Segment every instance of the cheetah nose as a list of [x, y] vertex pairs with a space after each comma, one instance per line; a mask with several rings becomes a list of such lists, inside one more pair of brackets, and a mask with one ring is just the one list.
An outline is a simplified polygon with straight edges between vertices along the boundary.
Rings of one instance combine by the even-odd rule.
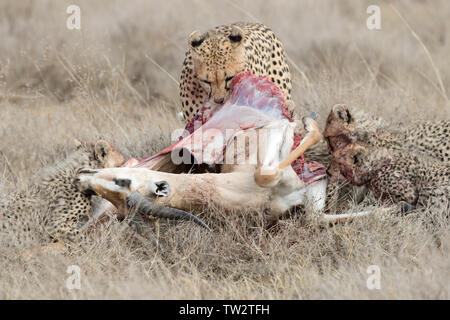
[[217, 104], [223, 104], [224, 100], [224, 98], [217, 98], [219, 99], [214, 99], [214, 102]]

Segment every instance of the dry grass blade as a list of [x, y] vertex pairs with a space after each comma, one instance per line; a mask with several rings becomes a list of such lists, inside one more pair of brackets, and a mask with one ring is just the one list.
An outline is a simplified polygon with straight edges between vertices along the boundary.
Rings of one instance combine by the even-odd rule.
[[407, 27], [413, 36], [418, 42], [424, 51], [426, 56], [427, 57], [435, 75], [439, 84], [440, 90], [440, 92], [444, 98], [447, 102], [449, 101], [445, 88], [444, 84], [441, 77], [439, 70], [434, 62], [433, 58], [432, 58], [431, 54], [426, 46], [418, 35], [412, 28], [410, 25], [402, 15], [393, 4], [389, 4], [394, 11], [400, 18], [402, 21]]
[[165, 69], [159, 64], [150, 56], [147, 54], [144, 56], [148, 59], [163, 72], [178, 86], [179, 86], [179, 82]]

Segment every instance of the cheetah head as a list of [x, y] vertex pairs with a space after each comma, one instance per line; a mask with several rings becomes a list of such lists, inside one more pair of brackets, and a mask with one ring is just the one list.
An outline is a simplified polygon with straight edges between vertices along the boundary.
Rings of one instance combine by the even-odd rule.
[[387, 124], [383, 119], [367, 114], [361, 110], [352, 110], [344, 104], [337, 104], [333, 106], [327, 119], [326, 126], [324, 133], [324, 137], [328, 144], [328, 149], [332, 152], [350, 143], [358, 142], [363, 143], [367, 143], [370, 139], [375, 138], [383, 131]]
[[113, 145], [108, 142], [104, 140], [98, 140], [95, 144], [94, 149], [94, 153], [95, 157], [101, 164], [103, 168], [112, 168], [121, 166], [125, 161], [124, 157]]
[[351, 143], [333, 152], [333, 159], [330, 165], [328, 173], [334, 178], [339, 180], [340, 174], [351, 183], [360, 186], [366, 184], [370, 179], [372, 171], [377, 167], [372, 165], [369, 149], [361, 145], [355, 143]]
[[109, 168], [120, 167], [124, 163], [125, 159], [123, 155], [110, 143], [104, 140], [99, 140], [94, 143], [83, 143], [75, 139], [75, 145], [77, 150], [84, 149], [91, 153], [90, 156], [95, 160], [96, 164], [96, 168]]
[[332, 107], [326, 122], [326, 127], [324, 133], [324, 138], [326, 139], [330, 152], [334, 152], [335, 150], [339, 149], [352, 142], [353, 134], [355, 129], [354, 124], [354, 118], [351, 113], [348, 107], [344, 104], [337, 104]]
[[226, 100], [231, 84], [233, 78], [238, 74], [245, 71], [245, 53], [243, 44], [245, 35], [242, 29], [237, 26], [233, 26], [230, 32], [225, 33], [212, 31], [203, 34], [199, 31], [194, 31], [189, 37], [188, 41], [193, 60], [195, 74], [204, 91], [208, 94], [210, 101], [220, 105]]
[[346, 180], [346, 178], [341, 174], [340, 169], [340, 168], [337, 161], [331, 161], [328, 166], [326, 170], [326, 172], [328, 176], [330, 182], [345, 182]]

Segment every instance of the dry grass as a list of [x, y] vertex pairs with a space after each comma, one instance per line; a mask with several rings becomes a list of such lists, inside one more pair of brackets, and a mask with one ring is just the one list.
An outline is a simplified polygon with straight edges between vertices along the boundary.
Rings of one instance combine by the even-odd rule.
[[[171, 131], [183, 125], [175, 116], [179, 105], [177, 84], [157, 64], [178, 79], [188, 34], [195, 29], [206, 29], [219, 24], [249, 20], [251, 16], [271, 26], [284, 43], [290, 58], [294, 77], [294, 97], [300, 114], [314, 109], [320, 115], [321, 125], [332, 104], [345, 102], [396, 122], [406, 122], [417, 118], [438, 119], [449, 117], [450, 67], [447, 60], [450, 49], [450, 25], [446, 15], [450, 8], [448, 1], [400, 1], [395, 3], [398, 14], [387, 2], [377, 1], [382, 11], [382, 30], [370, 31], [365, 27], [366, 7], [374, 1], [238, 1], [171, 1], [167, 3], [160, 1], [79, 1], [82, 11], [82, 31], [68, 31], [65, 26], [67, 1], [7, 1], [0, 2], [0, 192], [4, 194], [27, 183], [40, 168], [65, 157], [73, 137], [90, 140], [102, 137], [113, 142], [128, 156], [140, 157], [153, 153], [169, 143]], [[0, 248], [0, 298], [189, 298], [249, 298], [288, 299], [309, 298], [450, 298], [449, 228], [442, 213], [431, 208], [419, 216], [397, 217], [376, 216], [350, 224], [327, 228], [296, 218], [285, 220], [277, 231], [266, 232], [259, 222], [241, 218], [229, 219], [213, 233], [208, 233], [189, 223], [164, 223], [146, 226], [145, 230], [161, 240], [161, 248], [137, 241], [124, 223], [112, 222], [93, 243], [88, 243], [72, 255], [43, 255], [28, 262], [15, 258], [12, 249]], [[79, 265], [82, 271], [81, 290], [67, 290], [65, 284], [68, 265]], [[366, 286], [368, 265], [378, 265], [381, 270], [381, 290], [369, 290]]]

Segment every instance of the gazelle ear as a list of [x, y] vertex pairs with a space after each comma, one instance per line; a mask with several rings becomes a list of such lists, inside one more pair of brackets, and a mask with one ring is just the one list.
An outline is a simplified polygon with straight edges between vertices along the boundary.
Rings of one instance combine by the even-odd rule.
[[234, 25], [228, 38], [229, 38], [230, 41], [235, 48], [241, 45], [243, 41], [244, 35], [243, 30], [239, 27]]

